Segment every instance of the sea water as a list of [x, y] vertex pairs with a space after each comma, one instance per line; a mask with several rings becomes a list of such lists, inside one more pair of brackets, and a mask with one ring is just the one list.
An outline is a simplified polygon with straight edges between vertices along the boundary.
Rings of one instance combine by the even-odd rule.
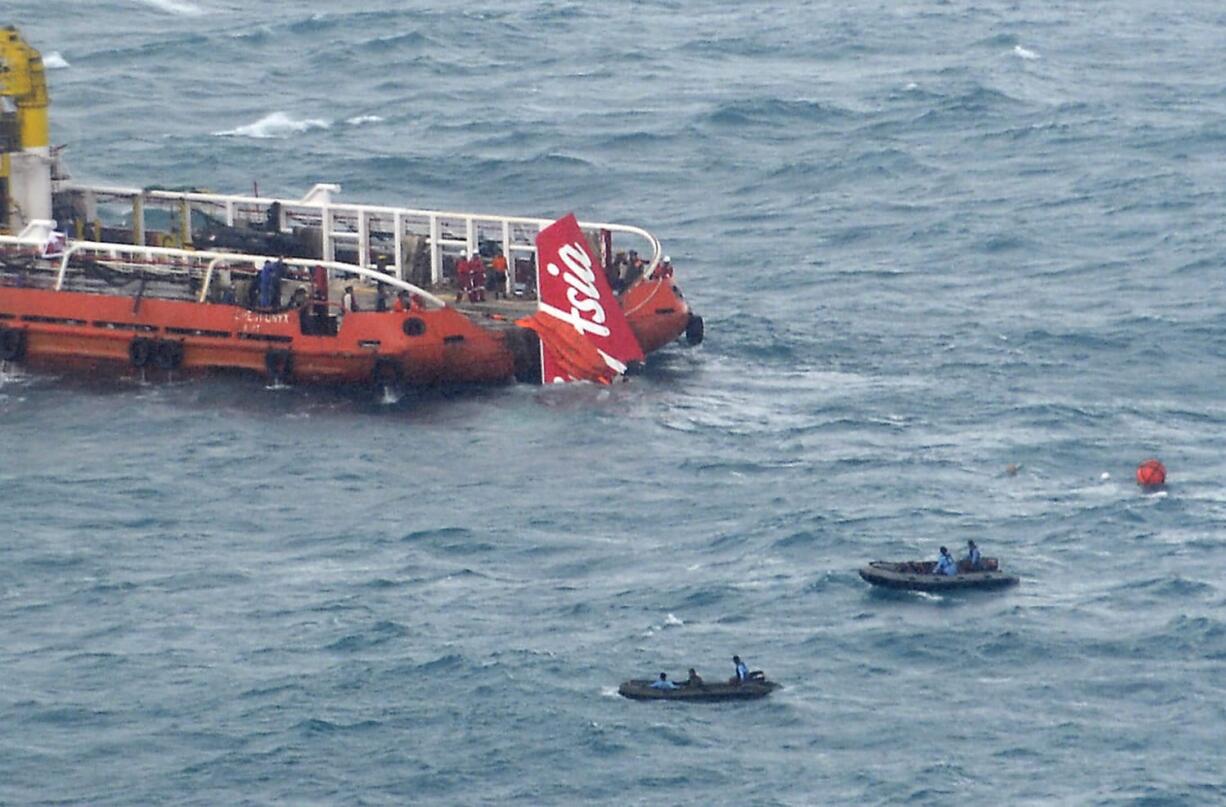
[[[0, 396], [0, 803], [251, 804], [1202, 804], [1226, 802], [1221, 737], [1226, 708], [1224, 326], [1226, 92], [1222, 80], [1226, 17], [1218, 3], [1097, 2], [763, 3], [675, 0], [468, 3], [7, 0], [0, 14], [47, 56], [54, 136], [78, 181], [301, 196], [315, 181], [340, 182], [349, 201], [637, 223], [659, 235], [708, 334], [701, 348], [666, 347], [629, 383], [612, 388], [428, 390], [380, 400], [358, 392], [266, 388], [260, 379], [144, 383], [3, 370]], [[970, 537], [1022, 580], [1006, 593], [943, 596], [873, 591], [855, 573], [869, 559], [933, 558], [942, 543], [958, 553]], [[620, 680], [694, 668], [710, 680], [731, 675], [734, 652], [785, 686], [764, 702], [705, 705], [630, 702], [615, 695]], [[1135, 464], [1152, 455], [1169, 466], [1166, 495], [1145, 495], [1131, 482]]]

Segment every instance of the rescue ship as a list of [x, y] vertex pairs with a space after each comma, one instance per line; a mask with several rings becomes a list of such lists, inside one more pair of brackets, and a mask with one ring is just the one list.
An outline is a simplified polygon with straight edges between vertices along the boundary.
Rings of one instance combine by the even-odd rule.
[[145, 376], [243, 370], [288, 383], [412, 385], [588, 380], [608, 383], [647, 354], [684, 336], [691, 345], [703, 340], [703, 323], [684, 298], [657, 238], [643, 228], [617, 224], [429, 210], [342, 202], [338, 184], [317, 184], [299, 199], [74, 183], [50, 141], [47, 86], [41, 56], [11, 27], [0, 29], [0, 363], [58, 366], [93, 372], [138, 373]]

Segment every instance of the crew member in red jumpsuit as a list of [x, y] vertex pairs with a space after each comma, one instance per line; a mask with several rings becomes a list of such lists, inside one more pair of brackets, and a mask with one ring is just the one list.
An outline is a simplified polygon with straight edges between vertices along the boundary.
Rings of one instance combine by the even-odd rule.
[[469, 271], [468, 297], [470, 302], [485, 302], [485, 292], [486, 270], [482, 259], [478, 251], [474, 250], [468, 263]]

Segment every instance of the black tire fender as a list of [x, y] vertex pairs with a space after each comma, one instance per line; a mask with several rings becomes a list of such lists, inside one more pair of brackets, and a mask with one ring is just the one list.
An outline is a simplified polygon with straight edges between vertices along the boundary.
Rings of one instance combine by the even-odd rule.
[[0, 329], [0, 360], [7, 361], [19, 361], [25, 356], [26, 348], [26, 331], [19, 329]]
[[701, 344], [705, 335], [705, 324], [702, 317], [691, 313], [689, 317], [685, 331], [685, 335], [689, 345], [694, 346]]
[[293, 368], [292, 353], [287, 350], [270, 350], [266, 353], [265, 360], [266, 370], [269, 378], [275, 381], [285, 381], [290, 378]]
[[164, 340], [156, 343], [153, 353], [154, 362], [160, 369], [168, 371], [176, 369], [182, 364], [184, 350], [182, 342], [173, 340]]
[[376, 358], [371, 375], [372, 381], [376, 388], [383, 387], [395, 387], [401, 385], [403, 374], [400, 365], [391, 358]]
[[141, 337], [136, 337], [129, 343], [129, 358], [133, 367], [139, 368], [143, 368], [147, 366], [153, 356], [155, 346], [153, 341], [149, 339]]

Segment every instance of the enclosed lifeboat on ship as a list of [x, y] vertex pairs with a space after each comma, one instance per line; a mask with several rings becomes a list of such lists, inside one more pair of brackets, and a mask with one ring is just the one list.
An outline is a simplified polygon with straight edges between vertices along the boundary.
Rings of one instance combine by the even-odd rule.
[[[72, 183], [50, 144], [45, 81], [40, 56], [11, 27], [0, 31], [0, 359], [0, 361], [165, 373], [247, 370], [286, 382], [408, 384], [530, 382], [578, 377], [599, 380], [683, 336], [692, 344], [703, 339], [703, 325], [683, 296], [655, 236], [636, 226], [568, 220], [565, 242], [550, 243], [551, 254], [542, 253], [541, 235], [557, 223], [539, 218], [460, 213], [341, 202], [337, 185], [319, 184], [301, 199]], [[634, 344], [603, 345], [593, 333], [615, 310]], [[540, 267], [554, 268], [571, 260], [556, 284]], [[555, 365], [570, 356], [567, 372]], [[597, 342], [579, 345], [575, 334]]]

